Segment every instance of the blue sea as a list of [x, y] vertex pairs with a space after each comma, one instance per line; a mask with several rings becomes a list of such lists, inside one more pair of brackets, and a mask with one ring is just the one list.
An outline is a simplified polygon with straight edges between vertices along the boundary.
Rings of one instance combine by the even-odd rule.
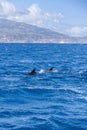
[[[87, 45], [85, 44], [0, 44], [0, 130], [87, 130]], [[35, 75], [27, 75], [27, 73], [32, 71], [35, 67], [37, 74]], [[49, 69], [54, 66], [54, 72], [43, 72]]]

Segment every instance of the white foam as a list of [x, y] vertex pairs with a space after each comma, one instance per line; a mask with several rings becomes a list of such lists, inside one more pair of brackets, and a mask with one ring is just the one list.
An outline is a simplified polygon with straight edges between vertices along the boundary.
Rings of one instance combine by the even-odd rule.
[[[43, 73], [49, 72], [47, 70], [41, 69], [39, 72], [40, 74]], [[59, 71], [55, 69], [51, 71], [54, 72], [55, 72], [55, 73]]]
[[8, 77], [4, 77], [3, 80], [8, 81], [19, 81], [20, 79], [20, 78]]
[[32, 60], [24, 59], [19, 61], [22, 63], [32, 63]]
[[41, 73], [45, 73], [45, 71], [46, 70], [42, 69], [38, 72]]

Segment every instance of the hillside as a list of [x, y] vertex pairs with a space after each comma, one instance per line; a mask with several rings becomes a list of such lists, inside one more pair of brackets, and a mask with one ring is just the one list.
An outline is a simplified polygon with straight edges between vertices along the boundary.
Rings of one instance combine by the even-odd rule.
[[11, 21], [9, 20], [0, 19], [0, 43], [9, 43], [9, 42], [13, 43], [17, 42], [15, 43], [70, 43], [85, 42], [83, 43], [87, 42], [87, 36], [84, 40], [84, 38], [76, 38], [65, 35], [57, 32], [51, 31], [52, 30], [42, 28], [35, 26], [23, 23]]

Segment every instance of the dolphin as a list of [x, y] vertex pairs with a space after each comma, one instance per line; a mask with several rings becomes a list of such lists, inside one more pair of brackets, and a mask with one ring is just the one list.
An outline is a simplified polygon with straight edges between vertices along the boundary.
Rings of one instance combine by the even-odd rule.
[[[43, 70], [41, 69], [39, 73], [52, 72], [58, 72], [52, 68], [54, 67], [51, 67], [51, 68], [47, 70]], [[37, 73], [35, 67], [32, 71], [27, 73], [27, 75], [33, 75], [38, 74], [38, 71]]]
[[27, 75], [33, 75], [37, 74], [36, 69], [33, 69], [30, 73], [29, 71]]
[[54, 70], [52, 66], [50, 69], [46, 70], [46, 72], [54, 72]]

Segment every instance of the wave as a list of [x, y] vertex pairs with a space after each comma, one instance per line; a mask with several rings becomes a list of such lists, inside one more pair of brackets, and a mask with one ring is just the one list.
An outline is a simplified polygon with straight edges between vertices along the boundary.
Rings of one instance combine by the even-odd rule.
[[70, 88], [70, 85], [69, 87], [59, 88], [60, 91], [70, 92], [68, 93], [72, 92], [71, 93], [81, 94], [84, 93], [80, 90], [75, 88]]

